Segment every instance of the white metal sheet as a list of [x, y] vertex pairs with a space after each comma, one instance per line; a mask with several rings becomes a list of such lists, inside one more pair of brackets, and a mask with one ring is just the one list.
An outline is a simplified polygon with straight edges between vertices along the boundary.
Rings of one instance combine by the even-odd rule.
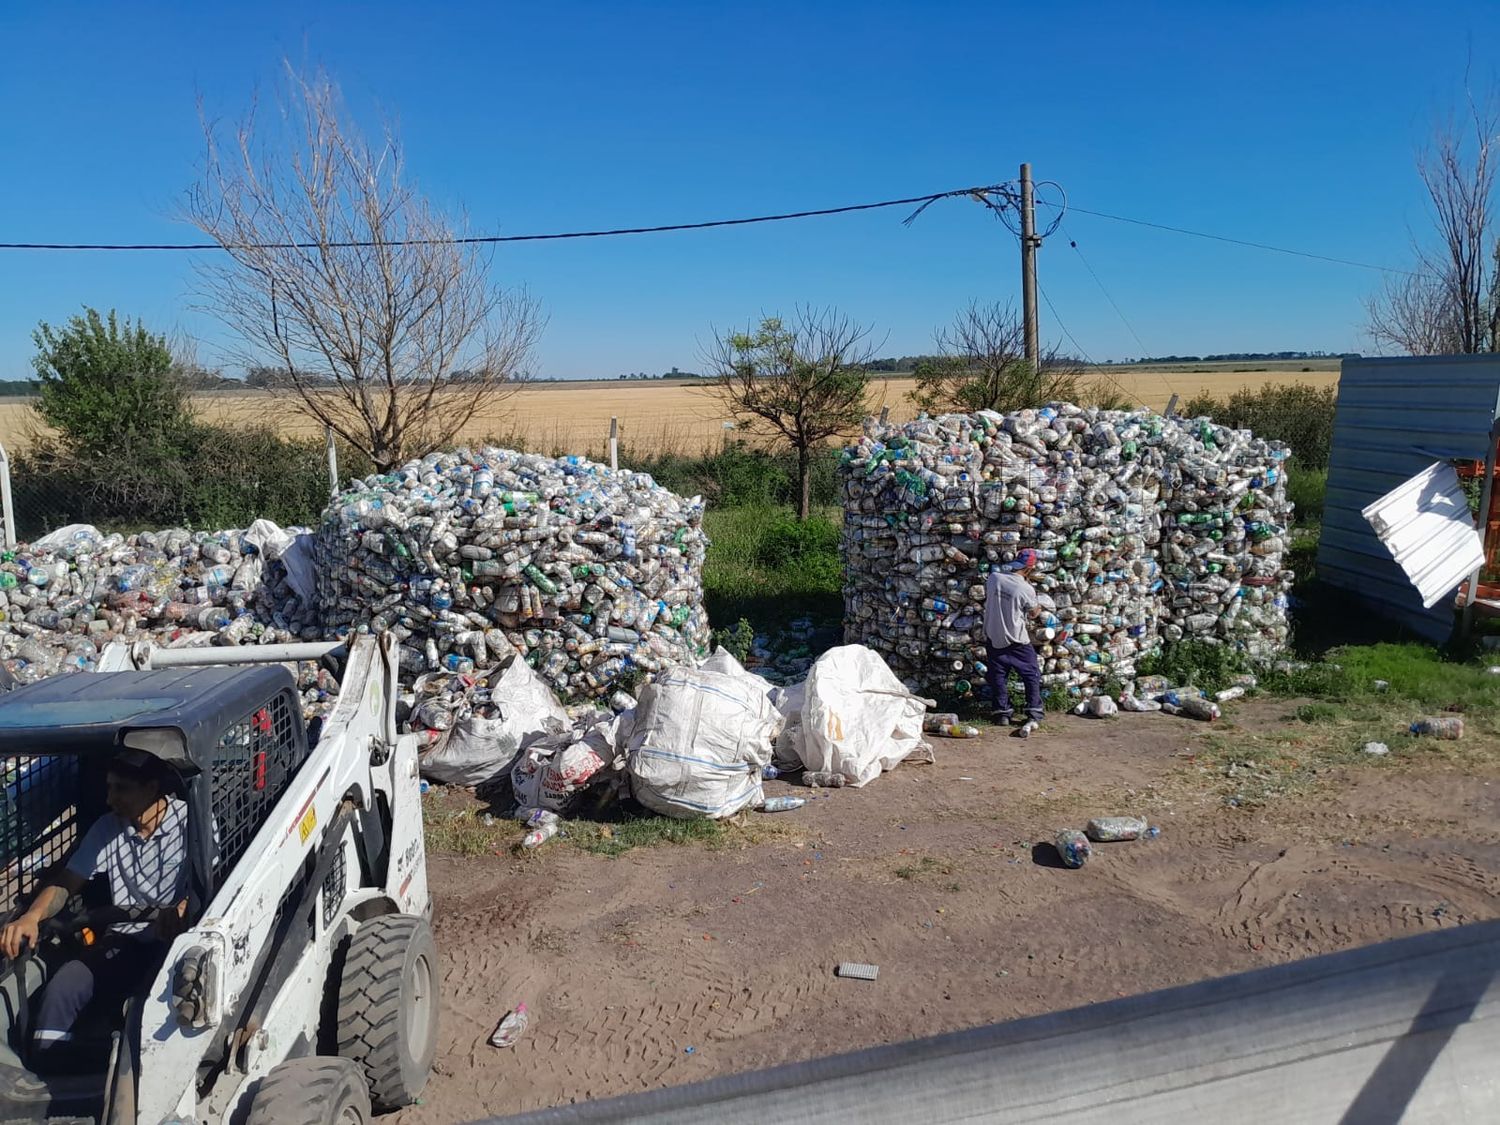
[[1485, 562], [1483, 544], [1455, 469], [1445, 462], [1437, 462], [1362, 509], [1362, 514], [1421, 595], [1425, 609], [1433, 607]]

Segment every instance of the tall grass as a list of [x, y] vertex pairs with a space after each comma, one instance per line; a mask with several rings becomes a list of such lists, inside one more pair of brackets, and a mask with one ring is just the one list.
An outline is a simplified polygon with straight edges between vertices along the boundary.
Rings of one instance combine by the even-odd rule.
[[703, 521], [711, 541], [703, 575], [706, 603], [711, 621], [724, 626], [744, 617], [761, 630], [803, 613], [825, 621], [839, 618], [842, 611], [842, 572], [838, 550], [840, 533], [836, 509], [820, 508], [805, 525], [797, 525], [789, 508], [764, 505], [728, 508], [709, 508]]

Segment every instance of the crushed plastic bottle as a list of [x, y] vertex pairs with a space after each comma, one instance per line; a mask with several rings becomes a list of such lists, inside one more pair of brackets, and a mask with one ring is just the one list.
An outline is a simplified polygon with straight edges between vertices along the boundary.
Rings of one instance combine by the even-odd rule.
[[758, 807], [758, 811], [773, 813], [791, 811], [803, 807], [806, 803], [806, 798], [791, 796], [776, 796], [765, 799]]
[[1062, 863], [1069, 868], [1081, 868], [1092, 855], [1092, 848], [1088, 838], [1084, 833], [1074, 829], [1065, 829], [1058, 833], [1055, 840], [1055, 846]]
[[526, 1003], [520, 1003], [503, 1018], [492, 1034], [489, 1041], [492, 1046], [499, 1048], [512, 1047], [525, 1033], [529, 1025], [529, 1013]]
[[1135, 840], [1146, 834], [1149, 826], [1144, 818], [1125, 816], [1118, 817], [1102, 817], [1090, 819], [1085, 826], [1084, 832], [1090, 840], [1096, 842], [1114, 842]]
[[802, 784], [810, 787], [835, 788], [843, 788], [847, 782], [845, 775], [837, 771], [804, 771], [801, 776]]
[[1464, 733], [1464, 720], [1458, 716], [1439, 716], [1423, 718], [1411, 724], [1410, 733], [1414, 736], [1428, 736], [1443, 740], [1460, 740]]

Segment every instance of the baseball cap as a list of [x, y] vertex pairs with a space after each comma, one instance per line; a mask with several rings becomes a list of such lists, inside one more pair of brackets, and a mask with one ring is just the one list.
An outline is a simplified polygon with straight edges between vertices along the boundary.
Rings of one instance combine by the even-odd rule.
[[1023, 548], [1017, 554], [1012, 564], [1012, 568], [1017, 570], [1022, 569], [1036, 565], [1038, 558], [1037, 552], [1033, 549], [1029, 548]]

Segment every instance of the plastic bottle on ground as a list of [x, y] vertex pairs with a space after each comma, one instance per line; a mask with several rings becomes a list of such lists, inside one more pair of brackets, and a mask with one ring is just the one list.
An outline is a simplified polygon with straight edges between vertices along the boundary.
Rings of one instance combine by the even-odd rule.
[[1456, 716], [1426, 717], [1411, 724], [1410, 733], [1415, 736], [1429, 736], [1442, 740], [1456, 740], [1462, 738], [1464, 731], [1463, 718]]
[[495, 1047], [504, 1048], [513, 1046], [524, 1034], [529, 1024], [529, 1013], [525, 1003], [520, 1003], [503, 1018], [490, 1038], [490, 1044]]
[[766, 799], [759, 807], [759, 811], [770, 813], [790, 811], [800, 808], [806, 804], [806, 798], [791, 796], [774, 796]]

